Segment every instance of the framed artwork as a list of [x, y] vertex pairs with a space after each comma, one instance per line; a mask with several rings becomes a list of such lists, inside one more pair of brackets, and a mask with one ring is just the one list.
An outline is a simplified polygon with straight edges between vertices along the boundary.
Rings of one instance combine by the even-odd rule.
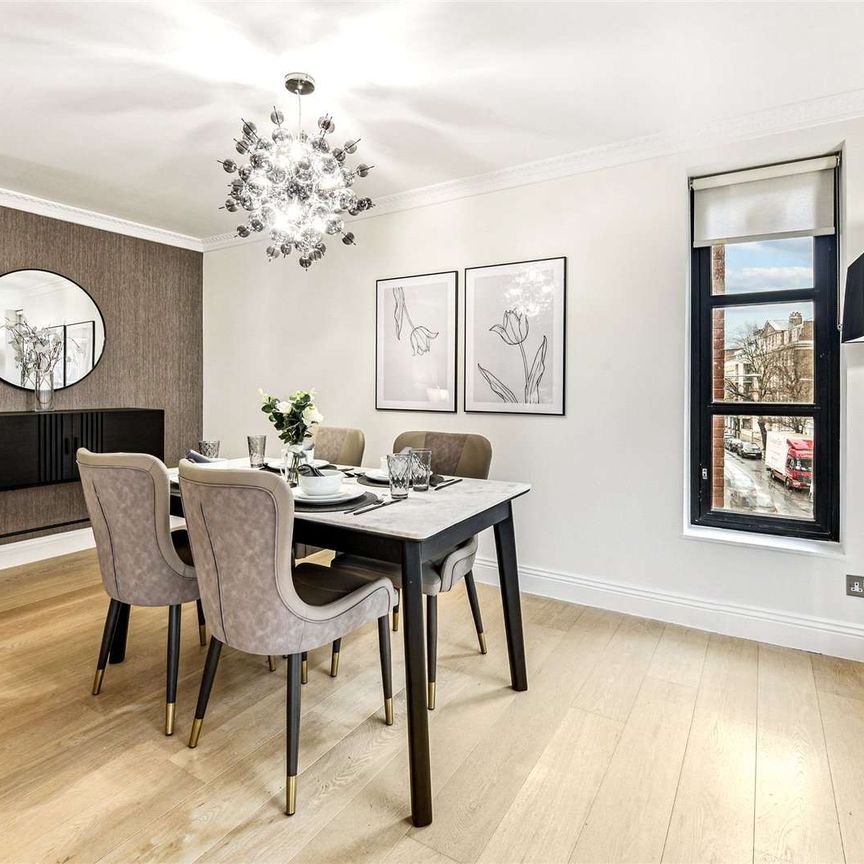
[[72, 384], [84, 378], [95, 366], [96, 337], [95, 332], [95, 320], [66, 324], [65, 373], [65, 384]]
[[376, 285], [376, 408], [380, 410], [394, 410], [456, 412], [457, 322], [458, 272], [452, 271], [405, 277], [377, 280]]
[[538, 260], [470, 268], [465, 270], [465, 412], [565, 415], [566, 283], [566, 257]]
[[65, 362], [64, 362], [66, 333], [64, 325], [50, 325], [46, 329], [56, 334], [59, 339], [64, 343], [64, 347], [63, 352], [54, 365], [52, 371], [53, 388], [58, 389], [66, 386]]

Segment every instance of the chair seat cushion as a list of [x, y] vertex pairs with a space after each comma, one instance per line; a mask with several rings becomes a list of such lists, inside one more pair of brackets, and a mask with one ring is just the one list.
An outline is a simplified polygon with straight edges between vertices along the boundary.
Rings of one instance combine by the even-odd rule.
[[346, 597], [356, 590], [366, 587], [369, 582], [387, 575], [381, 571], [369, 571], [369, 579], [362, 575], [357, 571], [336, 565], [326, 566], [310, 563], [303, 563], [295, 566], [293, 573], [294, 587], [300, 598], [309, 605], [323, 606]]
[[[478, 545], [477, 538], [473, 537], [448, 553], [433, 561], [424, 562], [422, 570], [422, 592], [427, 595], [434, 595], [451, 590], [453, 586], [472, 570]], [[356, 574], [367, 581], [387, 576], [397, 588], [402, 588], [402, 569], [400, 563], [384, 562], [356, 555], [338, 554], [332, 563], [338, 567]]]

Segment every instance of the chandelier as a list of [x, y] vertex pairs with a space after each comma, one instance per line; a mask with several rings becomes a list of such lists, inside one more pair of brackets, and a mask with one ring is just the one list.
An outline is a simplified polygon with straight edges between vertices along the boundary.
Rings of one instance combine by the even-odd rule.
[[343, 214], [356, 215], [374, 206], [370, 198], [357, 196], [352, 188], [356, 178], [365, 178], [372, 167], [361, 163], [352, 169], [346, 165], [347, 156], [355, 154], [359, 139], [346, 141], [342, 147], [331, 147], [326, 137], [336, 131], [332, 118], [326, 114], [318, 119], [318, 131], [312, 136], [302, 130], [302, 97], [315, 91], [315, 79], [304, 73], [291, 73], [285, 76], [285, 88], [297, 96], [297, 129], [292, 132], [285, 127], [283, 112], [274, 106], [270, 119], [274, 127], [269, 137], [259, 133], [253, 122], [243, 120], [242, 137], [235, 139], [237, 153], [248, 158], [248, 163], [239, 164], [232, 159], [220, 160], [225, 172], [238, 175], [231, 181], [224, 209], [232, 213], [242, 210], [247, 212], [247, 222], [237, 227], [237, 236], [244, 238], [255, 232], [269, 232], [270, 242], [265, 251], [270, 261], [297, 251], [300, 266], [307, 269], [326, 253], [325, 237], [340, 235], [343, 243], [349, 246], [355, 243], [354, 233], [345, 230]]

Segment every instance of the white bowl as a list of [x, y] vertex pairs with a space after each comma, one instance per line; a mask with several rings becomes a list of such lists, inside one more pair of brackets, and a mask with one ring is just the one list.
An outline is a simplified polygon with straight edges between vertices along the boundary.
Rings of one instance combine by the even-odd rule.
[[299, 485], [304, 494], [311, 496], [324, 495], [332, 495], [339, 491], [343, 479], [343, 475], [340, 471], [333, 469], [327, 469], [322, 471], [323, 476], [305, 476], [301, 474], [299, 477]]

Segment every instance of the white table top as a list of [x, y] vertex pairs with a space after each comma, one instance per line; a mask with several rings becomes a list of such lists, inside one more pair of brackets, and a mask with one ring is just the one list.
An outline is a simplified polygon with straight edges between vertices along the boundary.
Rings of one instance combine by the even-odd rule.
[[[452, 526], [530, 491], [531, 487], [528, 483], [488, 480], [466, 479], [449, 487], [425, 492], [410, 491], [407, 500], [357, 516], [341, 511], [317, 512], [308, 510], [296, 511], [295, 518], [337, 527], [363, 531], [367, 533], [401, 537], [411, 540], [425, 540]], [[249, 468], [248, 458], [240, 458], [221, 463], [222, 468]], [[168, 470], [172, 480], [177, 480], [178, 468]], [[389, 489], [382, 485], [379, 493], [389, 498]], [[345, 484], [357, 483], [354, 478], [346, 478]], [[344, 509], [348, 509], [352, 504], [346, 503]], [[376, 492], [375, 488], [369, 487], [369, 491]]]

